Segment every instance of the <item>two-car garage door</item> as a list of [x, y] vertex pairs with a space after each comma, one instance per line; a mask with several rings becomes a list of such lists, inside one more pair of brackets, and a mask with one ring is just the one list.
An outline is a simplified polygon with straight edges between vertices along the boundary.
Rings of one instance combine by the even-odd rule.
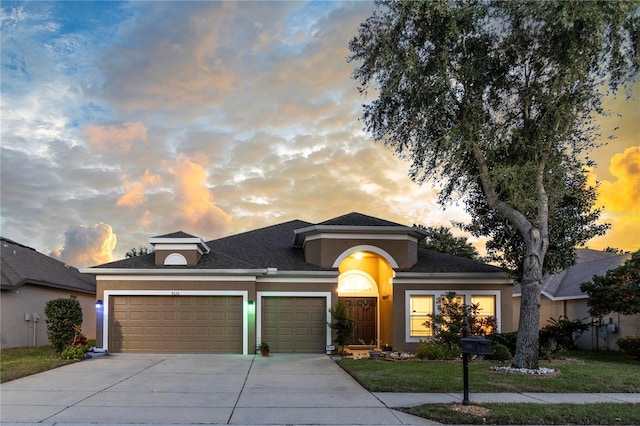
[[205, 352], [210, 353], [242, 353], [243, 347], [242, 310], [242, 296], [135, 296], [112, 296], [110, 300], [111, 307], [109, 333], [109, 349], [113, 352], [155, 352], [178, 353]]

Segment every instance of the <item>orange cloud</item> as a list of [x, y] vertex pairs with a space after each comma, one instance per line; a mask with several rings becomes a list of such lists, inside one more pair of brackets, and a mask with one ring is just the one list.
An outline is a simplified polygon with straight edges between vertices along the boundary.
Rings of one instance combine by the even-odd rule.
[[147, 201], [147, 198], [145, 193], [147, 186], [155, 186], [162, 182], [161, 176], [157, 175], [152, 175], [147, 168], [144, 173], [140, 178], [142, 183], [133, 184], [126, 181], [124, 182], [125, 192], [117, 201], [116, 205], [120, 207], [136, 207]]
[[117, 238], [110, 225], [101, 222], [91, 227], [86, 227], [82, 225], [69, 227], [65, 234], [65, 242], [63, 248], [57, 248], [50, 253], [50, 256], [71, 265], [78, 267], [82, 267], [91, 266], [112, 261], [112, 256], [117, 244]]
[[[604, 180], [600, 182], [598, 204], [604, 207], [602, 219], [612, 225], [611, 229], [606, 236], [593, 239], [589, 244], [594, 248], [600, 249], [608, 246], [620, 249], [634, 251], [640, 248], [640, 147], [633, 146], [620, 153], [613, 155], [610, 164], [609, 171], [615, 180], [610, 181]], [[591, 180], [596, 179], [593, 175]]]
[[143, 203], [146, 199], [145, 193], [145, 189], [144, 185], [140, 183], [133, 185], [128, 182], [124, 182], [125, 190], [126, 192], [117, 201], [116, 205], [120, 207], [136, 207]]
[[113, 126], [106, 127], [100, 126], [89, 126], [84, 129], [84, 133], [90, 146], [97, 152], [108, 152], [112, 151], [121, 152], [129, 152], [135, 142], [146, 142], [147, 136], [147, 128], [139, 121], [134, 123], [124, 123], [121, 127]]
[[155, 216], [148, 210], [146, 210], [141, 218], [139, 219], [138, 224], [145, 229], [151, 229], [155, 224]]
[[618, 153], [612, 156], [610, 164], [609, 171], [616, 180], [612, 181], [602, 181], [600, 188], [600, 199], [605, 205], [608, 210], [619, 212], [622, 211], [637, 211], [640, 207], [640, 146], [635, 146], [626, 149], [623, 153]]
[[174, 216], [174, 222], [180, 227], [200, 232], [203, 236], [210, 235], [223, 226], [228, 225], [232, 217], [215, 205], [212, 193], [206, 183], [207, 179], [207, 172], [202, 166], [187, 158], [179, 158], [173, 166], [171, 170], [175, 178], [174, 194], [177, 212]]

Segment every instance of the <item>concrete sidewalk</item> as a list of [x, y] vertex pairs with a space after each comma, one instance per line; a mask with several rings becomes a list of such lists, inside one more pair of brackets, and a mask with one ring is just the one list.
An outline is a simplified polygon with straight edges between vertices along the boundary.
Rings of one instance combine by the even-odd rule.
[[437, 424], [389, 408], [362, 387], [326, 355], [290, 355], [276, 354], [268, 357], [235, 355], [112, 354], [66, 366], [0, 385], [0, 421], [3, 425], [33, 423], [49, 425], [98, 423], [103, 424], [240, 424], [249, 425], [300, 424], [363, 425]]

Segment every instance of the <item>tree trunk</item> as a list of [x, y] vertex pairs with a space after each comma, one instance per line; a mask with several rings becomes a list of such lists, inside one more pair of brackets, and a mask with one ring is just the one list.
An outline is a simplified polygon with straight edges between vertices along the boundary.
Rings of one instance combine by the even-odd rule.
[[524, 261], [524, 266], [521, 287], [521, 301], [517, 339], [516, 350], [512, 365], [515, 368], [538, 369], [540, 309], [540, 301], [542, 278], [543, 246], [539, 240], [537, 244], [530, 244], [529, 252]]

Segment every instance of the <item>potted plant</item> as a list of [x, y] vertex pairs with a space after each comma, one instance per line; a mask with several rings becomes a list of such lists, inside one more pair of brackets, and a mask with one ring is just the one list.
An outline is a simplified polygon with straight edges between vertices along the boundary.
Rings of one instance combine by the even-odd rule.
[[262, 356], [268, 356], [270, 352], [270, 346], [265, 342], [261, 342], [258, 346], [258, 350], [261, 352]]

